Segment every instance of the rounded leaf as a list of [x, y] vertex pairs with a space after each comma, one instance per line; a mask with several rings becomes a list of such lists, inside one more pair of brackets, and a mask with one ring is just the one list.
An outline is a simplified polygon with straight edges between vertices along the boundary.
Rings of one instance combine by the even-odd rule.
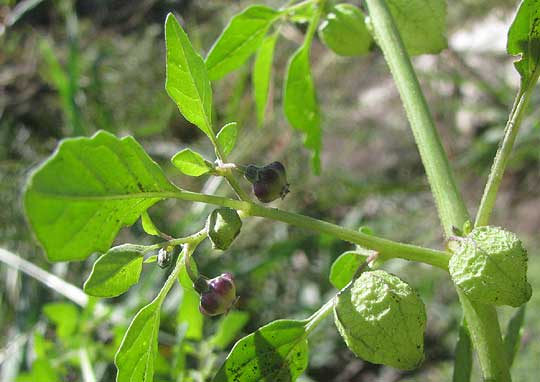
[[318, 33], [323, 43], [336, 54], [344, 56], [355, 56], [364, 54], [368, 52], [372, 42], [372, 38], [364, 22], [365, 17], [361, 10], [351, 4], [338, 4], [331, 8], [324, 21], [320, 25]]
[[531, 286], [527, 281], [527, 253], [522, 244], [515, 234], [498, 227], [485, 226], [476, 228], [465, 238], [450, 260], [449, 265], [449, 270], [455, 284], [471, 299], [488, 305], [508, 305], [516, 307], [521, 305], [529, 300], [532, 294]]
[[409, 370], [417, 368], [423, 360], [424, 335], [426, 320], [425, 306], [416, 291], [406, 283], [397, 277], [381, 270], [363, 272], [350, 286], [340, 292], [334, 310], [335, 324], [350, 350], [363, 359], [372, 363], [386, 365], [405, 370]]

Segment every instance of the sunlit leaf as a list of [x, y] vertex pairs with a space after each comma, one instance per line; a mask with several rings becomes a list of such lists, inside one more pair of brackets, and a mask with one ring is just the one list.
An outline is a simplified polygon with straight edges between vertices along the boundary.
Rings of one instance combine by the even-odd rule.
[[213, 166], [207, 161], [198, 153], [188, 148], [187, 148], [175, 154], [171, 160], [171, 161], [175, 167], [185, 174], [191, 176], [199, 176], [207, 173], [213, 170]]
[[87, 294], [98, 297], [114, 297], [125, 293], [130, 287], [138, 282], [142, 268], [144, 253], [144, 246], [129, 244], [125, 244], [113, 248], [103, 255], [95, 262], [91, 273], [84, 285], [84, 290]]
[[519, 60], [515, 62], [515, 66], [522, 78], [522, 83], [526, 84], [529, 80], [534, 72], [538, 69], [540, 62], [540, 0], [523, 0], [520, 5], [518, 11], [510, 28], [508, 33], [507, 50], [508, 54], [512, 55], [521, 56]]
[[353, 278], [360, 265], [366, 260], [366, 256], [354, 251], [349, 251], [342, 254], [336, 259], [332, 265], [329, 278], [332, 285], [339, 290], [343, 289]]
[[315, 173], [320, 173], [320, 154], [322, 142], [321, 131], [321, 118], [314, 84], [309, 61], [309, 47], [303, 45], [294, 54], [291, 58], [288, 65], [284, 89], [284, 113], [290, 124], [295, 128], [303, 132], [305, 136], [304, 145], [312, 151], [312, 166]]
[[201, 57], [193, 48], [187, 35], [173, 15], [168, 13], [165, 25], [165, 33], [167, 57], [166, 74], [166, 91], [175, 102], [183, 115], [186, 119], [200, 128], [209, 137], [213, 137], [212, 126], [212, 91], [205, 65]]
[[406, 48], [410, 55], [429, 54], [436, 54], [447, 48], [446, 25], [446, 0], [388, 0], [387, 3]]
[[158, 228], [155, 225], [149, 215], [147, 211], [146, 211], [141, 214], [141, 220], [143, 229], [147, 234], [156, 236], [160, 236], [160, 232]]
[[125, 334], [119, 349], [115, 357], [115, 364], [118, 370], [116, 382], [152, 382], [154, 374], [154, 363], [157, 356], [160, 315], [161, 299], [158, 297], [140, 310], [134, 318]]
[[101, 131], [91, 138], [75, 138], [62, 141], [54, 154], [31, 175], [26, 188], [24, 201], [27, 217], [36, 236], [44, 248], [48, 258], [53, 261], [79, 260], [84, 259], [94, 252], [106, 253], [121, 227], [132, 225], [147, 208], [162, 199], [155, 193], [178, 190], [166, 178], [159, 167], [145, 152], [132, 136], [120, 139], [109, 133]]
[[308, 347], [305, 328], [305, 322], [290, 320], [277, 320], [261, 328], [237, 342], [231, 351], [226, 360], [214, 378], [212, 382], [231, 382], [235, 381], [250, 382], [270, 381], [289, 382], [295, 381], [298, 376], [306, 369], [308, 361]]
[[230, 122], [222, 127], [217, 136], [218, 143], [219, 143], [223, 151], [224, 155], [229, 155], [235, 147], [236, 142], [238, 133], [238, 129], [237, 122]]
[[272, 66], [275, 45], [279, 34], [273, 34], [264, 39], [257, 54], [253, 69], [253, 89], [257, 112], [257, 116], [259, 125], [263, 125], [265, 116], [265, 112], [268, 101], [268, 95], [270, 86]]
[[[204, 316], [200, 313], [199, 308], [200, 297], [193, 287], [193, 283], [187, 273], [184, 265], [179, 272], [179, 281], [183, 288], [183, 295], [181, 304], [180, 304], [177, 316], [177, 322], [186, 326], [183, 338], [197, 341], [201, 340], [203, 333]], [[197, 274], [197, 269], [194, 261], [191, 261], [190, 264], [195, 274]]]
[[206, 60], [206, 64], [210, 78], [214, 80], [218, 79], [238, 68], [255, 52], [260, 45], [268, 29], [281, 13], [269, 7], [261, 5], [252, 5], [232, 18], [208, 54]]

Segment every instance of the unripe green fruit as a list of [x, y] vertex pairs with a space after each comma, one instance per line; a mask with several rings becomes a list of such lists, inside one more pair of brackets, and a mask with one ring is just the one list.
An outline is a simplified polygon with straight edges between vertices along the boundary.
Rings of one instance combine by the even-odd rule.
[[462, 239], [459, 247], [451, 258], [449, 264], [449, 271], [454, 282], [470, 299], [484, 304], [495, 305], [508, 305], [516, 307], [521, 305], [529, 300], [532, 294], [531, 286], [527, 281], [527, 253], [522, 244], [515, 234], [498, 227], [485, 226], [474, 229], [466, 238]]
[[426, 320], [425, 306], [415, 290], [397, 277], [381, 270], [363, 272], [350, 286], [340, 292], [334, 310], [335, 324], [350, 350], [363, 359], [372, 363], [387, 365], [405, 370], [409, 370], [417, 368], [423, 360], [424, 335]]
[[240, 233], [242, 222], [236, 210], [227, 207], [223, 207], [214, 210], [208, 217], [206, 227], [210, 241], [211, 241], [214, 249], [226, 250], [238, 235]]
[[318, 32], [320, 38], [325, 45], [334, 52], [339, 55], [346, 56], [355, 56], [364, 54], [368, 52], [372, 42], [372, 38], [364, 22], [365, 17], [361, 10], [351, 4], [338, 4], [332, 7], [319, 27]]

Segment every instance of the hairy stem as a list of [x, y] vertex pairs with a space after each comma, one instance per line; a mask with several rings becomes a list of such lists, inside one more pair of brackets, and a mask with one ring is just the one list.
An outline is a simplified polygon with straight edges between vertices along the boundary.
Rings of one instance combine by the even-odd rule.
[[[394, 78], [408, 117], [427, 175], [437, 207], [442, 225], [446, 236], [452, 235], [452, 226], [462, 227], [469, 217], [465, 205], [456, 185], [450, 165], [413, 68], [409, 57], [393, 18], [384, 0], [365, 0], [367, 5], [376, 40], [381, 48]], [[509, 369], [505, 359], [497, 313], [494, 307], [473, 303], [458, 289], [458, 294], [468, 326], [471, 330], [473, 342], [476, 349], [485, 380], [502, 381], [510, 381]]]
[[519, 89], [514, 105], [505, 128], [505, 134], [496, 154], [481, 201], [479, 209], [476, 217], [475, 226], [483, 226], [488, 224], [493, 209], [495, 204], [497, 194], [507, 165], [521, 124], [522, 119], [531, 95], [539, 76], [540, 70], [537, 69], [526, 84]]

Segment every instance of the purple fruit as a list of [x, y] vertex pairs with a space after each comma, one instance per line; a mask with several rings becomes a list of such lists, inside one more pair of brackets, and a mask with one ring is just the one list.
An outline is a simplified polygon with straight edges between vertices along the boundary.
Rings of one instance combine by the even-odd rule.
[[[207, 281], [208, 288], [201, 293], [199, 311], [205, 315], [210, 316], [216, 316], [228, 312], [234, 305], [236, 301], [236, 289], [233, 277], [231, 273], [223, 273], [222, 275]], [[199, 287], [198, 289], [203, 289]]]

